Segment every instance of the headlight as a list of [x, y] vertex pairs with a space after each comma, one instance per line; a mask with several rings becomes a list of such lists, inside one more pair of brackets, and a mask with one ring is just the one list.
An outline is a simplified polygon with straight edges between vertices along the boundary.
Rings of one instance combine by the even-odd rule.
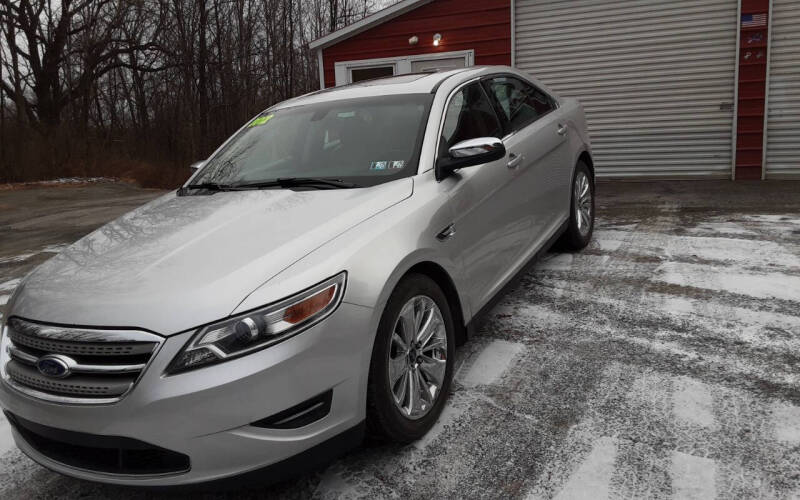
[[167, 369], [167, 373], [171, 374], [217, 363], [265, 348], [287, 339], [303, 331], [321, 321], [333, 312], [342, 300], [346, 278], [346, 271], [291, 297], [274, 304], [203, 327], [190, 341], [175, 358]]

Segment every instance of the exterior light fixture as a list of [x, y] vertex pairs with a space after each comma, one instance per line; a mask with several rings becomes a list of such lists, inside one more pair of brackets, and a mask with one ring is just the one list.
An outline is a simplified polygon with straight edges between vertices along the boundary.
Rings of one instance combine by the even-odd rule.
[[433, 37], [433, 45], [437, 47], [441, 44], [442, 39], [442, 35], [438, 33], [436, 33]]
[[409, 45], [413, 46], [418, 44], [419, 40], [418, 36], [413, 36], [408, 39]]

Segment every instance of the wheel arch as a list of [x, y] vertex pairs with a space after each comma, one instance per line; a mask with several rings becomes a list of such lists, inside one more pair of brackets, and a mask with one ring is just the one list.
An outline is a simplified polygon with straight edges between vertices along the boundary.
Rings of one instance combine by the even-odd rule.
[[437, 283], [444, 293], [448, 301], [456, 328], [455, 337], [457, 346], [464, 344], [467, 339], [466, 323], [464, 319], [463, 306], [457, 289], [454, 282], [448, 272], [437, 263], [430, 261], [423, 261], [413, 265], [403, 274], [401, 278], [411, 274], [421, 274], [427, 276]]
[[577, 161], [583, 161], [589, 168], [590, 172], [593, 182], [595, 179], [595, 169], [593, 161], [591, 155], [587, 150], [583, 150], [579, 155]]

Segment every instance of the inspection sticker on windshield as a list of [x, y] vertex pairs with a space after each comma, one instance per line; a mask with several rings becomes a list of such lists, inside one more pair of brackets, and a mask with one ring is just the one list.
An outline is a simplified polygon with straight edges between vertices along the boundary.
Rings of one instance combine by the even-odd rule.
[[268, 115], [258, 117], [252, 121], [249, 125], [249, 127], [253, 127], [262, 125], [266, 123], [274, 117], [273, 113]]
[[388, 168], [389, 162], [387, 161], [372, 161], [370, 165], [370, 169], [373, 170], [385, 170]]
[[405, 166], [405, 161], [373, 161], [370, 165], [370, 170], [382, 170], [401, 169]]

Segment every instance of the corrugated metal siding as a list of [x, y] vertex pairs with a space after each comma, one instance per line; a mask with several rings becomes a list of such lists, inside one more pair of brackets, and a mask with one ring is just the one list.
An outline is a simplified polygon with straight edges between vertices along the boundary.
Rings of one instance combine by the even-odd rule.
[[[335, 63], [339, 62], [422, 54], [470, 50], [475, 50], [475, 65], [509, 65], [511, 60], [510, 0], [435, 0], [387, 22], [344, 40], [323, 50], [324, 77], [327, 88], [335, 85]], [[438, 47], [434, 47], [431, 42], [435, 33], [443, 34], [443, 43]], [[416, 34], [420, 42], [415, 46], [409, 46], [408, 39]]]
[[800, 0], [774, 0], [772, 16], [772, 42], [769, 55], [770, 63], [767, 129], [766, 178], [800, 178]]
[[734, 86], [737, 33], [737, 0], [703, 0], [681, 1], [516, 0], [516, 65], [544, 82], [561, 95], [580, 98], [585, 107], [598, 175], [610, 177], [689, 177], [700, 176], [729, 177], [731, 173]]

